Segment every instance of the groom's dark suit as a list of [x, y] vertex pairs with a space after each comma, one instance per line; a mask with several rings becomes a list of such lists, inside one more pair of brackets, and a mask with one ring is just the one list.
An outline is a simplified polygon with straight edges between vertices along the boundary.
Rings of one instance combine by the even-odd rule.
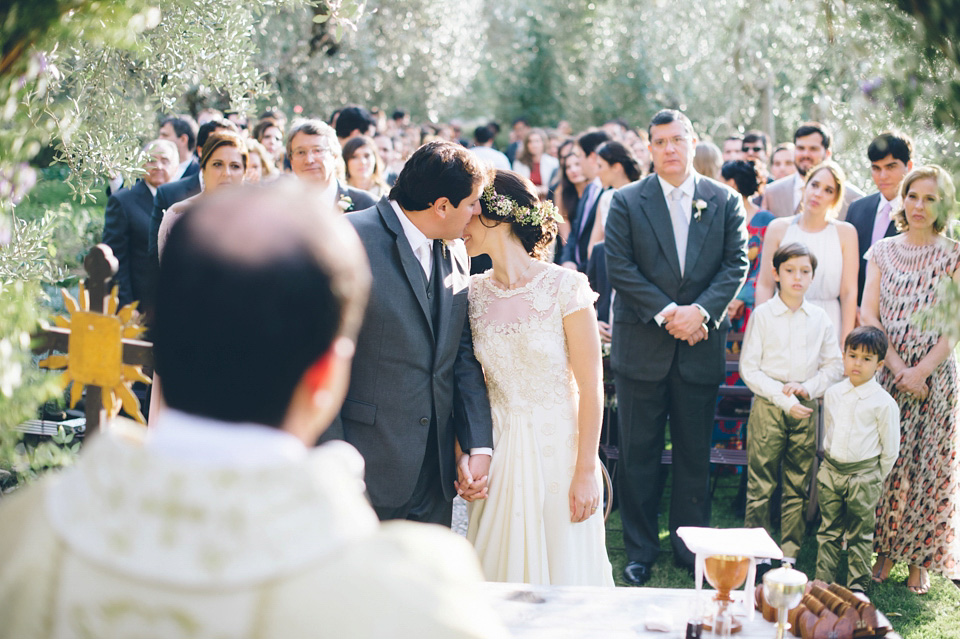
[[[629, 561], [653, 564], [659, 551], [657, 517], [659, 498], [657, 478], [664, 441], [664, 429], [669, 415], [673, 456], [673, 482], [669, 524], [676, 559], [692, 566], [693, 557], [674, 533], [682, 525], [709, 526], [709, 450], [717, 390], [724, 377], [725, 338], [729, 323], [724, 312], [744, 281], [747, 269], [745, 214], [741, 199], [732, 189], [697, 174], [692, 201], [703, 200], [707, 203], [698, 221], [691, 215], [684, 271], [682, 277], [671, 218], [658, 177], [654, 174], [615, 192], [606, 225], [605, 251], [610, 282], [615, 289], [612, 364], [616, 377], [620, 422], [619, 493], [626, 551]], [[654, 318], [671, 302], [683, 306], [697, 303], [709, 313], [708, 338], [692, 346], [671, 336]]]
[[324, 439], [341, 438], [355, 446], [365, 458], [367, 490], [380, 519], [408, 518], [450, 525], [450, 511], [456, 477], [454, 445], [455, 438], [465, 451], [480, 447], [493, 448], [490, 408], [480, 365], [474, 356], [467, 307], [469, 260], [461, 242], [444, 249], [434, 241], [433, 272], [429, 282], [388, 199], [382, 198], [374, 207], [345, 216], [356, 229], [367, 252], [374, 278], [370, 298], [358, 340], [347, 397], [341, 412]]

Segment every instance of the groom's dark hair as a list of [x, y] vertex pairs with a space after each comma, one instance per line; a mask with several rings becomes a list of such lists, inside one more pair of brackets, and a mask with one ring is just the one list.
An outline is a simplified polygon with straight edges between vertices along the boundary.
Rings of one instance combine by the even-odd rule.
[[488, 180], [490, 171], [476, 155], [460, 145], [445, 141], [434, 141], [421, 146], [406, 162], [388, 196], [397, 202], [403, 210], [420, 211], [428, 208], [441, 197], [446, 197], [455, 208], [480, 184]]
[[354, 339], [361, 323], [371, 278], [363, 249], [352, 227], [329, 207], [323, 205], [308, 184], [292, 180], [261, 187], [232, 188], [204, 197], [173, 226], [162, 256], [153, 330], [156, 367], [163, 380], [163, 396], [169, 406], [182, 412], [227, 422], [250, 422], [277, 427], [283, 424], [295, 388], [311, 365], [328, 352], [338, 335]]
[[648, 127], [648, 135], [652, 138], [652, 127], [671, 123], [675, 121], [681, 122], [684, 126], [688, 134], [694, 135], [694, 131], [692, 123], [688, 117], [680, 111], [672, 109], [663, 109], [654, 115]]

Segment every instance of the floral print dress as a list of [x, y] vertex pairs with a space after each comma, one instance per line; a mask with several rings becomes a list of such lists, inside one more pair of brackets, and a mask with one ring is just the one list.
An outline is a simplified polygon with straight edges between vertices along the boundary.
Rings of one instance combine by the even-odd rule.
[[[921, 400], [896, 388], [888, 368], [882, 368], [880, 382], [899, 404], [901, 411], [900, 456], [886, 481], [878, 508], [874, 548], [894, 560], [924, 567], [952, 578], [960, 577], [960, 540], [956, 537], [960, 522], [960, 432], [958, 425], [958, 377], [955, 357], [952, 353], [934, 371], [928, 382], [930, 391], [926, 399]], [[938, 332], [921, 330], [913, 319], [913, 314], [936, 304], [939, 282], [954, 273], [960, 265], [960, 244], [944, 238], [932, 245], [918, 246], [907, 244], [900, 235], [879, 241], [866, 255], [878, 266], [881, 275], [879, 315], [891, 345], [908, 366], [913, 366], [925, 356], [941, 336]]]

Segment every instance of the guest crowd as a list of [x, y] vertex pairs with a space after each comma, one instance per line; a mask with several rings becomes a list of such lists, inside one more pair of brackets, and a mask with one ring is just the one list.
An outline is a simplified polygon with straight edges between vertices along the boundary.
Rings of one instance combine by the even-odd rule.
[[[848, 181], [846, 170], [832, 159], [833, 132], [819, 122], [798, 122], [792, 140], [776, 144], [764, 131], [752, 130], [713, 142], [699, 138], [684, 113], [664, 109], [646, 127], [615, 120], [576, 134], [565, 121], [552, 128], [532, 127], [525, 117], [514, 120], [502, 151], [495, 143], [504, 137], [495, 121], [465, 131], [461, 124], [415, 125], [402, 110], [391, 114], [348, 105], [327, 120], [288, 120], [280, 109], [267, 110], [256, 122], [210, 110], [164, 118], [146, 152], [143, 178], [125, 187], [112, 183], [102, 239], [117, 256], [120, 303], [138, 301], [149, 325], [164, 246], [182, 214], [228, 185], [300, 179], [311, 182], [327, 207], [347, 213], [393, 204], [415, 170], [409, 163], [431, 142], [458, 145], [486, 170], [519, 175], [471, 182], [474, 189], [489, 184], [512, 185], [501, 216], [481, 187], [474, 202], [482, 221], [536, 220], [538, 233], [553, 223], [541, 212], [556, 206], [556, 240], [529, 256], [584, 274], [596, 295], [596, 336], [609, 354], [617, 394], [619, 462], [615, 478], [628, 562], [623, 577], [631, 585], [647, 583], [659, 554], [660, 461], [668, 422], [673, 458], [669, 527], [675, 563], [692, 568], [694, 557], [675, 533], [679, 526], [709, 526], [709, 458], [718, 387], [727, 381], [726, 360], [740, 353], [739, 376], [754, 394], [747, 430], [746, 525], [778, 530], [785, 557], [795, 560], [803, 538], [807, 497], [817, 482], [821, 515], [817, 577], [862, 589], [887, 578], [895, 562], [909, 565], [909, 590], [922, 595], [929, 589], [929, 571], [960, 579], [960, 468], [955, 345], [942, 331], [917, 324], [915, 314], [936, 305], [943, 280], [960, 281], [960, 245], [952, 238], [956, 191], [950, 175], [935, 163], [919, 162], [908, 134], [879, 131], [864, 153], [876, 190], [866, 195]], [[458, 489], [470, 499], [486, 498], [490, 442], [477, 440], [458, 472]], [[471, 271], [500, 273], [497, 254], [475, 256]], [[771, 525], [772, 496], [782, 484], [778, 526]], [[374, 504], [381, 518], [414, 518], [409, 510], [383, 510]], [[835, 575], [843, 541], [848, 557], [847, 576]], [[577, 522], [591, 518], [590, 500], [575, 506]], [[448, 259], [421, 258], [428, 288], [435, 259]], [[363, 406], [349, 403], [352, 419], [365, 419]], [[529, 579], [552, 581], [548, 570]], [[525, 271], [509, 287], [526, 285]], [[466, 248], [482, 244], [473, 234]], [[423, 418], [436, 429], [437, 416]]]

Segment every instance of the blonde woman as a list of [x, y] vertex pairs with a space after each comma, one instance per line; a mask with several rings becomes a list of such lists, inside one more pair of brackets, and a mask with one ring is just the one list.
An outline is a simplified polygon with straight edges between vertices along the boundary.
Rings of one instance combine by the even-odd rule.
[[957, 536], [960, 519], [960, 437], [958, 430], [958, 379], [954, 340], [935, 329], [918, 325], [913, 315], [937, 305], [940, 284], [949, 278], [960, 283], [960, 244], [944, 236], [955, 211], [955, 188], [950, 176], [939, 166], [931, 165], [908, 172], [900, 188], [904, 208], [893, 218], [901, 234], [880, 240], [867, 253], [868, 264], [861, 310], [863, 323], [883, 329], [890, 344], [878, 379], [901, 407], [900, 456], [886, 479], [877, 512], [874, 548], [879, 553], [872, 578], [878, 583], [886, 579], [895, 562], [909, 563], [907, 589], [916, 594], [925, 594], [930, 586], [928, 569], [954, 579], [960, 578], [960, 540]]
[[859, 267], [859, 253], [856, 229], [851, 224], [835, 219], [844, 201], [845, 176], [838, 164], [828, 160], [808, 171], [801, 198], [801, 212], [797, 215], [773, 220], [768, 225], [763, 244], [755, 298], [756, 306], [773, 297], [774, 287], [772, 257], [782, 244], [797, 242], [806, 245], [818, 261], [817, 271], [805, 298], [825, 309], [837, 329], [838, 343], [843, 344], [846, 336], [856, 324], [857, 282]]

